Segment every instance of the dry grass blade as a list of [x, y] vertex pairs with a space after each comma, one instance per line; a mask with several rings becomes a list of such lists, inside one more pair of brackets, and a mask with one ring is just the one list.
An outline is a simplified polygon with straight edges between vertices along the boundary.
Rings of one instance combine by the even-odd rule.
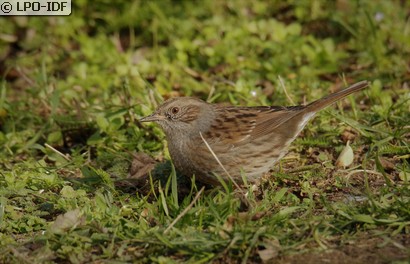
[[45, 146], [46, 147], [50, 149], [56, 153], [61, 156], [68, 161], [71, 161], [71, 159], [67, 156], [50, 145], [46, 143], [44, 144]]
[[201, 138], [215, 159], [224, 171], [228, 177], [230, 179], [237, 189], [241, 191], [241, 193], [245, 194], [241, 187], [240, 187], [229, 173], [219, 159], [210, 146], [203, 136], [201, 132], [199, 133], [201, 137]]
[[292, 105], [296, 105], [295, 103], [287, 92], [286, 86], [285, 85], [281, 76], [278, 76], [279, 81], [281, 86], [282, 87], [287, 98]]
[[196, 195], [190, 204], [176, 217], [172, 223], [168, 226], [164, 232], [164, 234], [168, 233], [175, 224], [190, 210], [199, 198], [202, 192], [204, 191], [205, 187], [202, 187], [198, 193]]

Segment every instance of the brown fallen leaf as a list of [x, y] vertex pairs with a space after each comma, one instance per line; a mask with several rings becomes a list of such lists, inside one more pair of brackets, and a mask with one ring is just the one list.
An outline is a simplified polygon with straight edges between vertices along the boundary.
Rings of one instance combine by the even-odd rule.
[[353, 130], [349, 129], [346, 129], [342, 132], [341, 137], [343, 141], [343, 142], [352, 141], [357, 137], [355, 136], [357, 136]]
[[146, 154], [141, 152], [134, 154], [134, 158], [131, 165], [129, 173], [127, 178], [130, 179], [142, 180], [143, 181], [147, 179], [149, 175], [149, 174], [155, 167], [155, 166], [158, 162], [153, 159], [153, 158]]
[[386, 171], [389, 172], [393, 171], [395, 168], [395, 164], [387, 158], [379, 158], [381, 164]]

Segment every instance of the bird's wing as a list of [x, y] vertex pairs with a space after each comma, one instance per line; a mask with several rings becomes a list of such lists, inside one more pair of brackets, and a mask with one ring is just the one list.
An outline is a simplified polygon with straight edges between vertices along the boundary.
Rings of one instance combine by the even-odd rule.
[[299, 113], [305, 108], [303, 106], [287, 107], [277, 107], [273, 106], [269, 107], [235, 107], [220, 107], [216, 108], [216, 117], [209, 130], [205, 135], [209, 140], [232, 146], [239, 146], [273, 131], [273, 130]]
[[[273, 106], [263, 111], [259, 114], [257, 124], [255, 128], [252, 133], [252, 138], [258, 138], [267, 134], [269, 134], [286, 122], [297, 117], [300, 113], [304, 112], [305, 106], [277, 107]], [[293, 133], [290, 130], [289, 133]]]

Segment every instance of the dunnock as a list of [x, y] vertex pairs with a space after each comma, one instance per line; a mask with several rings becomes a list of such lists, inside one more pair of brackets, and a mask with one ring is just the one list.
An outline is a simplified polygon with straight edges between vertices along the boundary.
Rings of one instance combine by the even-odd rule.
[[180, 97], [167, 100], [152, 114], [140, 120], [142, 122], [152, 121], [158, 123], [166, 134], [170, 154], [177, 171], [187, 176], [195, 175], [196, 179], [205, 183], [215, 185], [220, 184], [215, 174], [226, 180], [230, 178], [237, 182], [242, 183], [242, 175], [246, 176], [247, 182], [255, 182], [285, 155], [289, 146], [317, 111], [343, 98], [368, 86], [368, 81], [361, 81], [347, 88], [324, 97], [305, 106], [291, 106], [287, 107], [269, 106], [246, 107], [212, 104], [190, 97]]

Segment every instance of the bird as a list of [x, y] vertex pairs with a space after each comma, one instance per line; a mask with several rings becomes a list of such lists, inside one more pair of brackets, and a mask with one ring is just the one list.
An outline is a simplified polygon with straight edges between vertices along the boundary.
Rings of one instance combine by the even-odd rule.
[[233, 181], [237, 185], [244, 184], [244, 177], [246, 183], [257, 183], [260, 178], [271, 170], [274, 165], [286, 154], [290, 145], [318, 111], [351, 94], [360, 91], [369, 85], [368, 81], [361, 81], [345, 89], [333, 93], [306, 105], [290, 106], [233, 106], [209, 103], [193, 97], [177, 97], [166, 100], [150, 115], [140, 119], [140, 122], [156, 122], [165, 133], [172, 162], [178, 172], [188, 177], [195, 176], [195, 180], [211, 185], [221, 185], [221, 179]]

